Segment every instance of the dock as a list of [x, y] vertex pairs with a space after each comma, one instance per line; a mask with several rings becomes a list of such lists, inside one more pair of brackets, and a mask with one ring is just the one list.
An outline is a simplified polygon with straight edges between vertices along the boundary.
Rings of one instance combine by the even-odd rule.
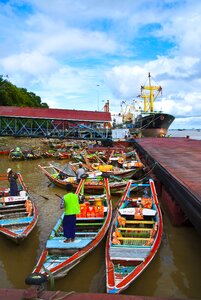
[[153, 173], [158, 183], [158, 187], [157, 191], [160, 195], [164, 205], [165, 206], [173, 224], [176, 225], [181, 225], [184, 221], [188, 219], [198, 232], [201, 234], [201, 140], [193, 140], [188, 137], [184, 138], [175, 138], [172, 137], [168, 138], [148, 138], [136, 139], [134, 143], [137, 150], [140, 155], [140, 157]]

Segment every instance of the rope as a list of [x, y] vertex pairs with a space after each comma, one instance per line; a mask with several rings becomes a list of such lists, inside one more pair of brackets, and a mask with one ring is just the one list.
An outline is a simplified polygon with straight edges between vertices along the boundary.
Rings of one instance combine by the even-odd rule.
[[157, 164], [158, 166], [158, 162], [155, 162], [152, 168], [141, 178], [137, 180], [133, 180], [136, 182], [139, 182], [147, 178], [149, 174], [153, 171], [156, 166]]
[[61, 291], [57, 291], [56, 293], [55, 291], [55, 294], [51, 296], [48, 300], [59, 300], [66, 299], [67, 296], [71, 296], [69, 295], [76, 293], [73, 291], [63, 294], [65, 295], [58, 297], [55, 298], [55, 296], [57, 296], [60, 292]]
[[[154, 120], [154, 114], [152, 117], [152, 120], [147, 124], [139, 128], [139, 129], [143, 129], [148, 127]], [[159, 115], [155, 120], [159, 119], [160, 117]], [[149, 115], [148, 114], [148, 116], [149, 116]]]

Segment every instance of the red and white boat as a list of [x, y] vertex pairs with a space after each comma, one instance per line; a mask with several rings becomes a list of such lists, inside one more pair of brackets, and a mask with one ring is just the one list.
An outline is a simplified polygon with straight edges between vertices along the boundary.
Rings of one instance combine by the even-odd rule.
[[83, 194], [84, 190], [84, 179], [83, 177], [75, 193], [83, 196], [87, 202], [80, 204], [81, 213], [76, 217], [76, 234], [75, 241], [67, 243], [64, 243], [65, 238], [63, 235], [63, 230], [62, 226], [63, 214], [61, 216], [52, 231], [46, 243], [46, 245], [35, 267], [32, 274], [29, 275], [27, 279], [34, 277], [34, 274], [41, 274], [51, 278], [53, 276], [55, 279], [63, 277], [89, 253], [99, 244], [104, 237], [109, 227], [112, 215], [112, 209], [108, 178], [104, 178], [105, 193], [98, 195], [89, 195]]
[[[116, 294], [121, 292], [127, 288], [147, 267], [156, 254], [159, 248], [161, 242], [163, 229], [162, 216], [155, 188], [154, 182], [151, 178], [148, 183], [139, 184], [129, 181], [122, 197], [119, 203], [109, 231], [106, 246], [106, 283], [107, 293], [112, 293]], [[140, 190], [146, 190], [146, 195], [140, 194]], [[135, 187], [135, 191], [131, 192], [131, 187]]]
[[28, 236], [36, 225], [38, 218], [38, 211], [24, 182], [21, 174], [17, 172], [17, 179], [19, 183], [19, 194], [16, 196], [10, 196], [10, 189], [6, 187], [8, 180], [6, 174], [0, 175], [0, 185], [1, 183], [0, 192], [0, 233], [9, 238], [18, 244]]

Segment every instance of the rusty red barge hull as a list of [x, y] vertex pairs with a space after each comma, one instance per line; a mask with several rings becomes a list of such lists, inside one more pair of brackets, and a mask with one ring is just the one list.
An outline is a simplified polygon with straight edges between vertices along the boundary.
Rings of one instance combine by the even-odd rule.
[[[76, 300], [89, 300], [87, 299], [96, 300], [113, 300], [114, 296], [111, 294], [107, 294], [99, 293], [101, 294], [83, 293], [68, 292], [56, 291], [45, 291], [41, 292], [38, 294], [35, 289], [29, 289], [25, 290], [21, 289], [0, 289], [0, 300], [9, 300], [36, 299], [51, 300], [49, 299]], [[159, 297], [155, 297], [127, 295], [115, 295], [115, 299], [118, 300], [185, 300], [182, 298], [177, 298], [167, 297], [163, 298]]]
[[[146, 138], [142, 139], [136, 139], [134, 143], [141, 157], [153, 172], [160, 184], [161, 197], [170, 213], [173, 220], [175, 218], [173, 210], [181, 208], [184, 216], [190, 221], [197, 231], [201, 234], [201, 141], [187, 138]], [[177, 225], [182, 222], [177, 216], [177, 220], [172, 221]], [[167, 196], [170, 195], [171, 199]]]

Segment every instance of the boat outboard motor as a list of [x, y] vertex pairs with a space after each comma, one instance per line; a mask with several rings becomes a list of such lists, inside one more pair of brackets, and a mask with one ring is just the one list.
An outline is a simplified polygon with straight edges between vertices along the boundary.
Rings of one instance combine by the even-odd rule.
[[[25, 282], [25, 284], [33, 286], [37, 287], [36, 288], [36, 295], [37, 299], [40, 299], [40, 293], [44, 291], [46, 289], [45, 284], [46, 283], [48, 282], [48, 278], [45, 274], [35, 273], [37, 272], [33, 273], [32, 273], [26, 277]], [[28, 298], [25, 299], [34, 299], [35, 298], [35, 294], [33, 298], [30, 294], [29, 296], [29, 292], [27, 289], [27, 294]], [[31, 298], [30, 297], [31, 296]]]

